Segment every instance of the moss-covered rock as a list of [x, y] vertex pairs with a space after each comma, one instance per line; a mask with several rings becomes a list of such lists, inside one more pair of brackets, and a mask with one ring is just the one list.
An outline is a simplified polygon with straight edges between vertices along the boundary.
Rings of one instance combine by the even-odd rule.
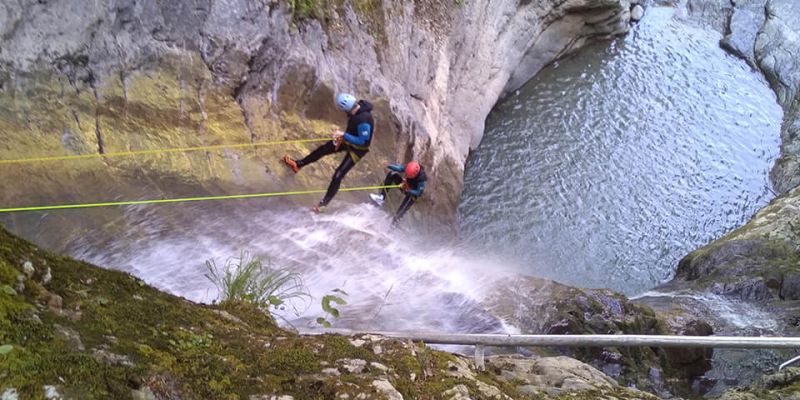
[[800, 293], [798, 282], [800, 275], [800, 255], [795, 248], [785, 241], [766, 239], [726, 239], [711, 244], [686, 256], [679, 264], [675, 280], [687, 282], [691, 286], [700, 291], [709, 290], [717, 294], [732, 296], [745, 300], [762, 301], [777, 299], [786, 300], [797, 300]]
[[571, 358], [565, 357], [548, 357], [537, 359], [533, 359], [516, 356], [494, 356], [487, 359], [487, 370], [512, 382], [521, 392], [536, 398], [543, 396], [553, 396], [559, 398], [576, 398], [576, 392], [582, 392], [578, 398], [607, 399], [635, 396], [643, 400], [654, 399], [658, 397], [637, 390], [619, 386], [617, 382], [593, 367]]
[[[578, 289], [544, 279], [532, 278], [513, 278], [499, 283], [494, 293], [486, 302], [486, 306], [506, 321], [527, 334], [674, 334], [708, 335], [712, 333], [711, 327], [702, 321], [693, 319], [672, 318], [668, 315], [658, 315], [648, 307], [631, 302], [624, 295], [607, 290]], [[556, 352], [577, 358], [590, 364], [626, 385], [632, 385], [656, 392], [688, 392], [692, 379], [703, 374], [710, 368], [711, 350], [681, 350], [650, 348], [560, 348]], [[540, 354], [552, 354], [551, 350], [532, 349]]]
[[787, 400], [800, 399], [800, 368], [788, 368], [782, 371], [772, 374], [766, 375], [749, 387], [729, 390], [719, 397], [719, 400]]
[[[537, 381], [537, 390], [525, 393], [518, 377], [502, 373], [504, 367], [490, 367], [490, 372], [478, 372], [467, 358], [430, 349], [424, 345], [368, 335], [353, 338], [331, 335], [301, 336], [279, 328], [270, 316], [247, 304], [200, 305], [159, 291], [128, 274], [100, 268], [65, 257], [50, 254], [0, 228], [0, 393], [15, 394], [20, 398], [41, 399], [49, 392], [76, 399], [120, 399], [143, 398], [172, 399], [253, 399], [291, 396], [295, 399], [384, 398], [428, 399], [449, 398], [460, 393], [474, 399], [512, 398], [516, 399], [603, 395], [599, 398], [640, 399], [644, 394], [615, 386], [609, 378], [577, 361], [559, 361], [561, 377], [574, 367], [576, 372], [593, 370], [586, 384], [564, 387], [563, 382]], [[557, 384], [561, 389], [545, 390]]]

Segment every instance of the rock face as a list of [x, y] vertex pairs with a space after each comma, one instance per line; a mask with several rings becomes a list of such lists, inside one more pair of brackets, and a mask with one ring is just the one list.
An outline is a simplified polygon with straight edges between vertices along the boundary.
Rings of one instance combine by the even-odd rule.
[[[722, 238], [690, 254], [680, 262], [674, 279], [635, 301], [649, 306], [669, 321], [678, 315], [685, 320], [695, 318], [708, 324], [719, 334], [796, 335], [798, 324], [796, 316], [800, 308], [798, 293], [800, 258], [799, 204], [800, 192], [795, 188], [800, 182], [798, 156], [800, 152], [800, 43], [800, 10], [793, 0], [748, 0], [731, 2], [726, 0], [687, 0], [679, 2], [690, 17], [715, 28], [724, 35], [721, 46], [762, 72], [768, 80], [785, 112], [782, 134], [781, 155], [769, 176], [779, 196], [752, 218], [747, 224]], [[766, 358], [771, 363], [790, 354], [749, 352], [746, 360], [742, 360], [742, 355], [726, 351], [714, 352], [712, 376], [735, 371], [741, 381], [753, 380], [753, 371], [741, 375], [743, 362], [755, 366], [757, 358]], [[700, 354], [685, 354], [686, 361]]]
[[636, 5], [632, 8], [631, 13], [631, 20], [634, 21], [639, 21], [643, 18], [644, 14], [644, 8], [640, 5]]
[[679, 264], [674, 280], [658, 289], [663, 292], [679, 292], [688, 290], [722, 296], [739, 301], [763, 305], [784, 323], [777, 324], [790, 332], [798, 325], [793, 322], [800, 298], [800, 232], [797, 228], [800, 218], [797, 206], [800, 189], [795, 189], [774, 200], [743, 227], [708, 245], [687, 255]]
[[749, 301], [761, 301], [775, 299], [796, 300], [797, 256], [795, 250], [780, 241], [752, 240], [728, 240], [692, 253], [686, 257], [679, 263], [676, 280], [688, 282], [697, 282], [700, 289], [708, 289], [716, 294], [732, 296]]
[[767, 375], [760, 379], [749, 387], [731, 390], [724, 393], [718, 400], [792, 400], [800, 398], [800, 369], [796, 368], [788, 368], [783, 371]]
[[[331, 104], [334, 91], [347, 90], [375, 102], [378, 128], [369, 170], [377, 172], [358, 175], [358, 181], [373, 183], [380, 178], [381, 159], [404, 160], [414, 156], [429, 168], [432, 206], [451, 217], [461, 190], [463, 166], [468, 152], [481, 138], [485, 117], [500, 96], [520, 86], [544, 65], [591, 40], [627, 32], [630, 12], [629, 0], [574, 0], [543, 2], [492, 0], [461, 2], [423, 2], [411, 1], [317, 2], [292, 14], [284, 2], [260, 0], [195, 0], [176, 2], [101, 0], [76, 8], [71, 0], [39, 1], [27, 0], [0, 4], [0, 130], [10, 133], [0, 154], [5, 159], [45, 154], [70, 154], [248, 142], [326, 135], [344, 120]], [[146, 162], [126, 160], [88, 161], [61, 171], [35, 166], [25, 171], [50, 191], [39, 191], [42, 200], [54, 197], [66, 188], [58, 182], [68, 179], [93, 190], [132, 184], [131, 178], [161, 176], [189, 186], [222, 187], [281, 186], [282, 168], [276, 160], [287, 148], [260, 152], [215, 152], [149, 157]], [[22, 181], [2, 198], [13, 201], [30, 189]], [[173, 182], [154, 182], [162, 188], [173, 188]], [[308, 147], [293, 146], [289, 152], [306, 152]]]
[[619, 332], [631, 332], [657, 334], [660, 328], [654, 314], [647, 308], [635, 305], [622, 295], [608, 290], [595, 290], [574, 288], [544, 279], [519, 277], [503, 280], [495, 285], [503, 290], [489, 291], [494, 294], [485, 301], [486, 307], [494, 311], [497, 315], [526, 333], [571, 334], [611, 334]]
[[800, 149], [800, 75], [800, 11], [795, 0], [749, 0], [732, 2], [727, 0], [688, 0], [686, 5], [690, 15], [712, 25], [725, 35], [721, 43], [723, 47], [762, 71], [769, 81], [785, 112], [782, 134], [781, 157], [771, 172], [771, 178], [776, 190], [779, 194], [785, 193], [800, 184], [800, 174], [798, 174]]
[[[572, 288], [549, 280], [532, 278], [511, 278], [497, 284], [498, 290], [490, 291], [495, 294], [485, 301], [486, 307], [525, 334], [642, 334], [709, 335], [713, 333], [712, 327], [702, 321], [674, 313], [662, 313], [658, 315], [647, 307], [635, 304], [620, 294], [607, 290], [593, 290]], [[676, 393], [688, 393], [692, 381], [710, 369], [711, 351], [702, 350], [635, 348], [591, 348], [557, 349], [558, 352], [580, 359], [623, 383], [661, 394]], [[673, 378], [668, 385], [662, 377]]]
[[575, 397], [574, 392], [580, 392], [591, 394], [592, 399], [610, 399], [633, 397], [644, 400], [657, 399], [658, 397], [634, 389], [621, 387], [618, 383], [593, 367], [568, 357], [548, 357], [533, 359], [509, 356], [496, 356], [487, 358], [487, 368], [505, 380], [513, 382], [521, 392], [534, 398], [543, 398], [550, 396]]
[[[800, 215], [797, 211], [797, 188], [776, 199], [758, 213], [749, 223], [724, 237], [688, 255], [679, 263], [675, 278], [670, 282], [659, 287], [652, 293], [636, 300], [637, 303], [652, 307], [659, 315], [677, 315], [690, 316], [709, 324], [718, 335], [782, 335], [795, 336], [799, 333], [797, 316], [800, 311], [800, 287], [800, 255], [798, 249], [800, 231], [795, 228]], [[743, 354], [725, 350], [715, 351], [712, 361], [714, 368], [707, 377], [709, 386], [724, 387], [725, 379], [735, 379], [745, 384], [758, 376], [764, 367], [794, 356], [792, 352], [749, 351], [743, 361]], [[686, 352], [686, 357], [701, 357], [697, 352]]]

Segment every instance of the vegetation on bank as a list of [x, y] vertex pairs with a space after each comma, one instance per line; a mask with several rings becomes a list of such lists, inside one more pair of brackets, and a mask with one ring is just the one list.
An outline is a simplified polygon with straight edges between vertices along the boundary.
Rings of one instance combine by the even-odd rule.
[[[352, 398], [365, 392], [369, 399], [382, 397], [373, 382], [385, 380], [407, 399], [438, 398], [442, 392], [460, 384], [477, 391], [476, 381], [446, 375], [448, 364], [455, 356], [402, 342], [385, 340], [377, 347], [367, 347], [345, 337], [331, 335], [302, 337], [279, 328], [271, 317], [256, 306], [245, 301], [226, 301], [216, 305], [200, 305], [159, 291], [126, 273], [98, 268], [83, 262], [45, 252], [0, 228], [0, 394], [26, 399], [45, 398], [46, 390], [53, 390], [69, 398], [92, 399], [128, 399], [148, 395], [152, 398], [237, 399], [265, 395], [290, 395], [297, 399], [327, 399], [346, 393]], [[480, 380], [508, 390], [492, 373], [479, 375]]]
[[[294, 19], [298, 21], [311, 18], [322, 19], [329, 16], [338, 9], [340, 9], [345, 5], [345, 0], [287, 0], [289, 6], [292, 11]], [[355, 0], [350, 3], [354, 10], [366, 15], [376, 10], [380, 10], [383, 3], [379, 0]], [[466, 0], [449, 0], [454, 6], [463, 6]], [[426, 4], [420, 4], [424, 7]]]
[[243, 250], [238, 258], [229, 258], [222, 267], [218, 266], [214, 260], [206, 260], [207, 273], [204, 275], [218, 288], [220, 301], [224, 303], [246, 303], [254, 306], [266, 313], [275, 308], [285, 308], [286, 304], [298, 300], [308, 299], [310, 295], [299, 273], [286, 269], [273, 267], [270, 262], [265, 266], [260, 258], [252, 255], [248, 252]]
[[[505, 379], [503, 365], [489, 366], [488, 371], [463, 373], [464, 360], [454, 355], [429, 349], [425, 345], [364, 336], [352, 338], [333, 335], [304, 337], [279, 328], [263, 307], [274, 307], [274, 300], [256, 305], [245, 291], [216, 305], [200, 305], [159, 291], [127, 273], [99, 268], [83, 262], [45, 252], [0, 228], [0, 397], [43, 400], [48, 393], [76, 399], [259, 399], [287, 395], [297, 399], [332, 399], [342, 396], [372, 399], [387, 398], [386, 385], [407, 399], [451, 398], [461, 389], [475, 399], [496, 398], [487, 387], [517, 399], [580, 398], [646, 398], [618, 386], [554, 395], [520, 392], [526, 383]], [[736, 398], [772, 398], [771, 393], [784, 393], [798, 385], [791, 378], [780, 392], [771, 386], [751, 392], [735, 392]], [[235, 275], [225, 282], [237, 282]]]
[[[288, 5], [292, 11], [293, 17], [296, 21], [304, 20], [310, 18], [323, 19], [343, 6], [344, 0], [288, 0]], [[381, 2], [377, 0], [357, 0], [353, 2], [354, 9], [361, 11], [370, 11], [380, 7]]]

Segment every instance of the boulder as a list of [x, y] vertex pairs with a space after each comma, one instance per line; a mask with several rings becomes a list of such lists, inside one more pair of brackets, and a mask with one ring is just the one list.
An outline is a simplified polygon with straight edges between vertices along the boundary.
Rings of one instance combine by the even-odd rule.
[[[593, 290], [572, 288], [546, 279], [520, 277], [501, 280], [484, 303], [485, 307], [525, 334], [662, 334], [662, 328], [655, 314], [648, 307], [635, 304], [622, 295], [608, 290]], [[655, 349], [643, 348], [558, 348], [561, 354], [572, 356], [590, 364], [603, 372], [630, 384], [636, 384], [640, 387], [648, 387], [648, 375], [651, 368], [661, 369], [659, 357]]]
[[631, 20], [634, 21], [639, 21], [643, 18], [645, 10], [642, 6], [637, 4], [632, 8], [631, 13]]

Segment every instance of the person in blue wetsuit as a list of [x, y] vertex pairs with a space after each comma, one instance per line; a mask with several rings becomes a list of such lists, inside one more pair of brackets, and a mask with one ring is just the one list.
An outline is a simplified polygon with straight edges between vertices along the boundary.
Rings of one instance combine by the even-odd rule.
[[[409, 209], [422, 195], [426, 185], [427, 178], [424, 170], [417, 161], [410, 161], [406, 165], [390, 164], [386, 166], [390, 170], [387, 174], [384, 181], [384, 186], [397, 185], [401, 185], [401, 189], [406, 195], [399, 207], [393, 219], [393, 224], [397, 224], [399, 221]], [[370, 194], [371, 199], [379, 205], [383, 205], [388, 194], [388, 189], [384, 188], [377, 194]]]
[[357, 100], [352, 94], [340, 93], [336, 96], [336, 106], [349, 116], [345, 132], [338, 131], [333, 134], [333, 140], [324, 144], [302, 159], [294, 160], [287, 155], [283, 156], [283, 161], [297, 174], [301, 168], [318, 160], [324, 156], [344, 151], [348, 152], [334, 174], [324, 197], [312, 210], [318, 212], [328, 205], [338, 191], [342, 180], [352, 167], [369, 152], [369, 148], [374, 134], [374, 122], [371, 112], [374, 106], [366, 100]]

